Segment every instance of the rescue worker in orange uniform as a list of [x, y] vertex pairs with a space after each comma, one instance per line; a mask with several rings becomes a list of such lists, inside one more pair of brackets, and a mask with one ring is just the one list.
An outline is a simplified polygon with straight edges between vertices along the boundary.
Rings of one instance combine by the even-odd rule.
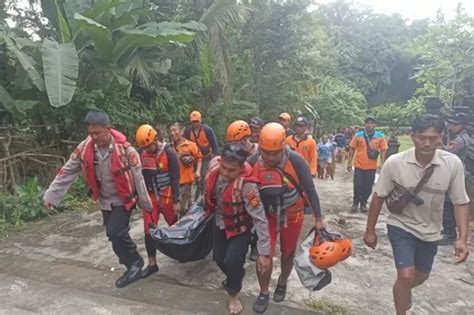
[[181, 215], [184, 215], [191, 206], [192, 202], [192, 187], [195, 182], [200, 180], [202, 164], [202, 155], [197, 145], [193, 142], [186, 139], [183, 135], [183, 126], [179, 123], [175, 123], [170, 128], [170, 134], [173, 144], [172, 144], [177, 153], [180, 164], [180, 180], [179, 180], [181, 191]]
[[138, 145], [142, 150], [141, 156], [142, 170], [145, 182], [153, 207], [152, 212], [143, 212], [143, 216], [145, 237], [145, 245], [148, 256], [148, 265], [142, 272], [142, 277], [145, 278], [159, 271], [156, 259], [156, 250], [149, 232], [150, 226], [158, 224], [159, 217], [161, 213], [168, 225], [174, 224], [177, 220], [180, 208], [180, 189], [179, 185], [180, 173], [180, 167], [176, 151], [169, 144], [158, 141], [157, 137], [158, 133], [152, 126], [145, 124], [139, 127], [136, 132], [136, 141]]
[[311, 174], [314, 178], [317, 176], [317, 150], [316, 143], [307, 133], [309, 122], [306, 117], [297, 117], [295, 124], [295, 134], [286, 138], [285, 143], [287, 145], [293, 150], [297, 152], [305, 159], [308, 164], [310, 168]]
[[121, 288], [141, 278], [141, 273], [144, 262], [137, 250], [136, 245], [129, 235], [129, 222], [131, 213], [138, 201], [141, 208], [146, 211], [152, 211], [152, 206], [143, 177], [139, 155], [124, 135], [110, 126], [110, 118], [106, 113], [98, 111], [91, 111], [84, 117], [89, 136], [77, 146], [67, 162], [60, 170], [43, 196], [44, 206], [49, 209], [60, 204], [65, 194], [72, 184], [77, 176], [82, 172], [92, 193], [92, 198], [97, 201], [102, 213], [107, 235], [112, 244], [112, 248], [119, 259], [119, 263], [125, 265], [128, 270], [114, 283], [117, 287]]
[[[258, 144], [250, 142], [250, 138], [251, 134], [250, 126], [245, 121], [241, 120], [236, 120], [229, 125], [226, 132], [226, 139], [227, 143], [232, 143], [239, 144], [248, 154], [249, 157], [258, 152]], [[219, 163], [221, 159], [221, 155], [214, 157], [210, 162], [208, 167], [208, 171], [206, 175], [206, 179], [211, 172], [219, 167]]]
[[184, 130], [184, 138], [196, 143], [202, 155], [202, 163], [201, 172], [198, 181], [197, 189], [195, 195], [195, 200], [203, 193], [204, 187], [204, 180], [207, 173], [209, 162], [211, 161], [212, 157], [219, 154], [219, 148], [216, 136], [213, 129], [209, 126], [202, 124], [202, 117], [201, 113], [197, 111], [190, 112], [190, 119], [191, 125]]
[[[277, 302], [283, 301], [286, 295], [287, 281], [293, 267], [293, 260], [303, 223], [305, 202], [313, 209], [316, 220], [315, 224], [316, 228], [321, 229], [325, 226], [321, 216], [319, 200], [308, 165], [302, 157], [285, 145], [286, 133], [284, 127], [277, 123], [269, 123], [262, 128], [260, 135], [259, 148], [260, 155], [256, 155], [249, 160], [253, 167], [252, 176], [258, 178], [260, 183], [260, 194], [268, 220], [271, 244], [271, 254], [274, 255], [277, 236], [280, 233], [281, 263], [281, 273], [272, 298]], [[253, 306], [254, 312], [263, 313], [267, 308], [269, 300], [269, 283], [271, 278], [272, 266], [267, 273], [259, 273], [258, 277], [261, 289], [260, 293]]]
[[291, 116], [289, 113], [285, 112], [283, 113], [281, 113], [278, 119], [280, 123], [284, 128], [286, 132], [286, 137], [291, 136], [295, 134], [295, 131], [290, 128], [291, 120]]
[[214, 260], [227, 277], [222, 283], [229, 295], [228, 305], [230, 314], [239, 314], [243, 308], [238, 296], [242, 286], [242, 282], [245, 274], [244, 265], [250, 239], [252, 226], [254, 225], [259, 236], [258, 249], [260, 254], [257, 263], [258, 272], [266, 273], [271, 265], [270, 250], [270, 243], [267, 220], [259, 194], [256, 178], [251, 177], [252, 167], [245, 162], [248, 154], [238, 143], [225, 144], [219, 163], [219, 167], [211, 172], [206, 182], [205, 197], [205, 210], [216, 213], [216, 222], [214, 230]]

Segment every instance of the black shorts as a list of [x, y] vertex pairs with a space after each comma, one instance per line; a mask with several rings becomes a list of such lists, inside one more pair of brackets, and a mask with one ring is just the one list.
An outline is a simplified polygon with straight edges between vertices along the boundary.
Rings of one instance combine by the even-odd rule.
[[398, 227], [387, 224], [388, 236], [392, 247], [396, 268], [401, 269], [410, 267], [414, 267], [420, 271], [429, 274], [431, 270], [437, 251], [437, 242], [428, 242], [420, 240], [412, 234]]

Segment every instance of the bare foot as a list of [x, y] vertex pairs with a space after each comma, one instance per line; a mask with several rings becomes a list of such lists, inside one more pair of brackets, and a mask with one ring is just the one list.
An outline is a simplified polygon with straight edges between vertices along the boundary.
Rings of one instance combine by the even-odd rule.
[[243, 308], [243, 306], [238, 296], [238, 295], [234, 296], [229, 296], [228, 304], [229, 314], [234, 315], [236, 315], [242, 312]]

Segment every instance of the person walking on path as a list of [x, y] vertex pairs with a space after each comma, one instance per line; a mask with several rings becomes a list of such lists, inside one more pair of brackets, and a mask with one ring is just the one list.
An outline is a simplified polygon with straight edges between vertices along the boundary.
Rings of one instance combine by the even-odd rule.
[[268, 223], [257, 186], [258, 179], [251, 176], [252, 168], [245, 162], [249, 153], [237, 143], [225, 144], [219, 160], [219, 166], [210, 173], [206, 182], [205, 197], [205, 209], [209, 212], [215, 212], [216, 221], [214, 227], [214, 245], [213, 250], [215, 262], [227, 277], [222, 283], [229, 296], [228, 306], [230, 314], [238, 314], [244, 309], [238, 295], [242, 287], [242, 283], [245, 273], [244, 264], [251, 238], [251, 230], [254, 225], [258, 238], [257, 273], [267, 273], [271, 265], [270, 242]]
[[[387, 219], [387, 233], [392, 247], [397, 273], [397, 278], [393, 287], [394, 302], [397, 315], [404, 315], [411, 306], [412, 302], [412, 289], [420, 285], [428, 279], [437, 250], [438, 242], [441, 237], [440, 228], [443, 215], [443, 202], [447, 192], [454, 206], [455, 217], [459, 230], [459, 236], [454, 244], [454, 254], [456, 263], [464, 262], [468, 256], [469, 210], [468, 206], [469, 200], [465, 187], [463, 166], [461, 160], [454, 154], [438, 149], [442, 142], [442, 136], [444, 129], [444, 123], [441, 118], [431, 115], [425, 115], [415, 120], [412, 125], [411, 138], [415, 147], [390, 157], [382, 168], [369, 209], [364, 241], [367, 246], [374, 249], [377, 244], [376, 225], [384, 200], [387, 199], [387, 206], [391, 211]], [[403, 206], [394, 208], [390, 206], [404, 199], [409, 201]], [[405, 188], [409, 190], [408, 194], [416, 194], [413, 198], [405, 193]], [[418, 200], [418, 206], [412, 200]], [[405, 198], [399, 198], [405, 194]]]
[[[285, 145], [286, 134], [284, 127], [277, 123], [269, 123], [262, 128], [260, 135], [259, 148], [260, 155], [255, 155], [247, 161], [253, 166], [252, 176], [258, 178], [260, 184], [259, 191], [268, 220], [271, 245], [271, 255], [274, 256], [277, 237], [280, 234], [281, 272], [273, 296], [274, 301], [279, 302], [285, 300], [287, 289], [287, 280], [293, 268], [293, 262], [298, 241], [300, 236], [304, 218], [304, 208], [306, 203], [312, 208], [315, 219], [315, 226], [319, 229], [324, 228], [324, 223], [322, 219], [319, 200], [308, 165], [302, 157]], [[257, 273], [261, 291], [253, 306], [254, 312], [263, 313], [267, 309], [269, 301], [269, 286], [272, 270], [272, 263], [267, 273]]]
[[357, 211], [360, 204], [360, 212], [367, 212], [367, 201], [372, 192], [372, 187], [374, 183], [377, 166], [378, 157], [380, 156], [380, 166], [385, 162], [385, 156], [388, 145], [383, 133], [375, 130], [376, 126], [376, 119], [370, 116], [365, 119], [365, 129], [357, 132], [352, 139], [350, 145], [350, 150], [348, 160], [347, 170], [352, 173], [352, 162], [355, 154], [354, 167], [355, 165], [353, 187], [353, 203], [351, 209], [352, 213]]
[[259, 139], [259, 135], [262, 128], [266, 123], [262, 118], [258, 117], [252, 117], [249, 121], [249, 125], [251, 129], [251, 131], [250, 142], [254, 143], [258, 143]]
[[59, 171], [55, 178], [43, 196], [44, 207], [50, 209], [59, 205], [77, 176], [82, 172], [91, 191], [93, 200], [97, 201], [102, 213], [107, 236], [111, 242], [113, 250], [119, 259], [119, 263], [125, 265], [127, 271], [116, 281], [115, 285], [120, 288], [124, 287], [141, 278], [144, 262], [137, 250], [137, 246], [128, 233], [130, 229], [129, 223], [131, 212], [136, 206], [137, 202], [142, 209], [148, 212], [152, 211], [152, 206], [146, 187], [142, 172], [139, 155], [123, 134], [111, 127], [109, 116], [105, 112], [91, 111], [84, 117], [89, 136], [78, 145], [66, 163]]
[[[467, 124], [469, 119], [469, 115], [454, 108], [454, 113], [447, 119], [450, 136], [451, 139], [445, 148], [447, 151], [457, 155], [463, 162], [471, 141], [466, 129]], [[443, 238], [439, 244], [442, 245], [450, 245], [457, 239], [456, 222], [454, 215], [454, 206], [447, 194], [444, 204], [443, 213], [443, 231], [442, 229]]]
[[326, 179], [328, 175], [328, 166], [332, 161], [332, 157], [331, 146], [328, 142], [328, 136], [324, 134], [321, 138], [321, 140], [318, 144], [317, 148], [318, 154], [318, 169], [319, 167], [318, 178], [321, 179]]
[[279, 123], [283, 126], [286, 132], [286, 137], [291, 136], [295, 134], [295, 131], [290, 128], [291, 120], [291, 116], [289, 113], [285, 112], [284, 112], [280, 114], [278, 119]]
[[193, 142], [186, 139], [183, 135], [183, 126], [179, 123], [175, 123], [170, 128], [170, 133], [172, 144], [178, 155], [178, 159], [180, 163], [180, 177], [179, 181], [181, 192], [180, 216], [186, 214], [192, 204], [192, 186], [200, 180], [202, 165], [202, 155], [197, 145]]
[[200, 170], [201, 172], [197, 181], [197, 188], [195, 194], [195, 200], [203, 193], [204, 187], [204, 180], [207, 173], [208, 165], [214, 155], [219, 155], [219, 148], [216, 135], [213, 129], [209, 126], [202, 123], [202, 117], [201, 113], [197, 111], [192, 111], [189, 116], [191, 125], [185, 129], [183, 134], [184, 138], [193, 142], [197, 145], [202, 156], [202, 165]]
[[286, 138], [285, 143], [287, 145], [294, 151], [298, 152], [307, 162], [313, 177], [317, 177], [317, 149], [315, 141], [307, 134], [309, 122], [305, 117], [297, 117], [295, 124], [295, 134]]
[[153, 207], [151, 212], [143, 211], [143, 216], [145, 239], [145, 246], [148, 257], [148, 264], [142, 272], [142, 277], [145, 278], [159, 271], [159, 269], [156, 259], [156, 249], [150, 234], [149, 230], [151, 226], [157, 226], [160, 214], [162, 214], [167, 224], [172, 225], [177, 221], [180, 208], [180, 189], [179, 185], [180, 175], [180, 167], [176, 151], [168, 143], [164, 143], [158, 140], [158, 131], [147, 123], [139, 127], [136, 132], [136, 141], [138, 145], [142, 150], [141, 157], [142, 170], [145, 182]]

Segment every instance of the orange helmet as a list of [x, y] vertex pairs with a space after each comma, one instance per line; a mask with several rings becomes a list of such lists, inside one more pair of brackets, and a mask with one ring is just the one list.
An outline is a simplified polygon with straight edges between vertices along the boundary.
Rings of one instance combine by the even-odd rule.
[[346, 259], [352, 255], [352, 243], [348, 236], [337, 232], [332, 232], [326, 231], [333, 240], [339, 242], [340, 244], [341, 253], [341, 257], [340, 261], [342, 261]]
[[136, 141], [139, 147], [143, 148], [148, 146], [156, 140], [157, 132], [152, 126], [147, 124], [143, 124], [137, 129], [136, 134]]
[[343, 238], [339, 240], [340, 245], [341, 249], [341, 261], [345, 260], [346, 259], [352, 255], [352, 243], [350, 239], [346, 236], [343, 237]]
[[287, 121], [291, 121], [291, 115], [288, 113], [286, 112], [284, 112], [280, 114], [279, 119], [280, 119]]
[[338, 263], [341, 259], [341, 245], [339, 241], [335, 240], [324, 230], [320, 231], [316, 231], [316, 235], [314, 245], [310, 247], [309, 254], [311, 262], [317, 267], [321, 269], [327, 269]]
[[259, 147], [265, 150], [270, 151], [277, 151], [282, 150], [285, 146], [286, 132], [283, 126], [277, 123], [271, 122], [262, 127], [260, 132], [259, 143]]
[[238, 120], [233, 122], [228, 126], [226, 134], [226, 138], [228, 142], [236, 142], [242, 140], [243, 138], [251, 135], [251, 131], [249, 126], [248, 123], [242, 120]]
[[194, 121], [200, 122], [202, 121], [202, 117], [200, 112], [198, 111], [194, 111], [190, 113], [190, 121], [192, 122], [196, 122]]

